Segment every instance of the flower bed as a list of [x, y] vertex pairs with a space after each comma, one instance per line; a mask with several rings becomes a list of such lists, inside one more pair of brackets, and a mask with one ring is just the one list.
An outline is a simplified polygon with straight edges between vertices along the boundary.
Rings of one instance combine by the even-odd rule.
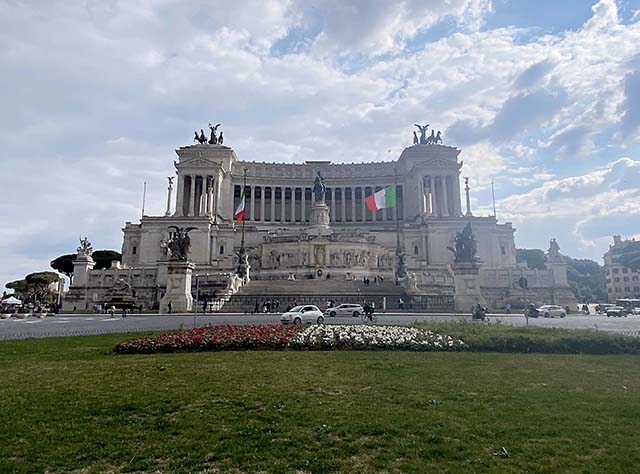
[[290, 339], [302, 328], [298, 326], [267, 325], [219, 325], [196, 328], [190, 330], [166, 333], [156, 336], [151, 336], [118, 343], [112, 351], [117, 354], [151, 353], [166, 352], [187, 352], [233, 350], [254, 349], [287, 349]]
[[399, 326], [365, 325], [313, 325], [299, 332], [293, 337], [290, 344], [293, 349], [326, 350], [342, 349], [355, 350], [396, 350], [419, 351], [451, 351], [464, 349], [466, 344], [460, 339], [438, 334], [428, 330]]
[[117, 354], [154, 353], [165, 352], [185, 352], [264, 349], [275, 350], [397, 350], [420, 351], [452, 351], [466, 348], [464, 342], [457, 338], [441, 335], [428, 330], [399, 326], [367, 325], [314, 325], [306, 327], [301, 326], [265, 325], [219, 325], [161, 334], [118, 343], [112, 351]]

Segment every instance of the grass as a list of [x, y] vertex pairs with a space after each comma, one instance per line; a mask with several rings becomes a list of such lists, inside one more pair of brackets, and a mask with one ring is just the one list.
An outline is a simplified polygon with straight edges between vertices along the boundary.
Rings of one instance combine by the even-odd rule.
[[83, 337], [0, 342], [0, 473], [9, 473], [234, 472], [323, 473], [327, 472], [542, 473], [636, 473], [640, 457], [638, 422], [640, 416], [640, 361], [636, 356], [620, 355], [606, 356], [530, 354], [374, 352], [232, 352], [115, 356], [109, 353], [116, 342], [133, 335], [104, 335]]
[[553, 328], [529, 327], [520, 327], [503, 324], [486, 324], [471, 322], [458, 322], [432, 323], [417, 323], [415, 326], [436, 332], [460, 338], [468, 345], [469, 350], [476, 352], [552, 353], [567, 354], [640, 354], [640, 338], [636, 337], [600, 331]]

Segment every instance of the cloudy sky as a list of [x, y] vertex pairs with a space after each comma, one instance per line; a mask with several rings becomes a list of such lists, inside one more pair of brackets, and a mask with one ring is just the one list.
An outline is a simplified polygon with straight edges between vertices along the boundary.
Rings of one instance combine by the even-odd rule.
[[139, 219], [143, 181], [148, 183], [146, 214], [161, 214], [164, 209], [166, 177], [173, 174], [174, 148], [191, 143], [193, 132], [211, 121], [222, 122], [226, 141], [242, 159], [287, 162], [321, 159], [345, 162], [395, 159], [411, 141], [413, 123], [429, 123], [444, 134], [445, 144], [462, 147], [463, 174], [471, 177], [474, 213], [487, 216], [491, 208], [491, 184], [494, 180], [498, 220], [514, 222], [517, 247], [546, 248], [550, 237], [556, 237], [564, 254], [600, 261], [613, 233], [640, 236], [640, 0], [539, 0], [535, 1], [497, 0], [243, 0], [225, 1], [139, 0], [34, 1], [0, 0], [0, 147], [3, 167], [0, 207], [0, 284], [46, 268], [53, 257], [75, 251], [79, 235], [87, 235], [96, 248], [120, 249], [122, 224]]

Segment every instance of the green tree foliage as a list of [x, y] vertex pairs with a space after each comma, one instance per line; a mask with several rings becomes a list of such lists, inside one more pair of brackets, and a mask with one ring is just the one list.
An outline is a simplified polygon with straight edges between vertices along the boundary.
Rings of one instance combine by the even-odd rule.
[[535, 269], [546, 270], [546, 257], [545, 252], [539, 249], [516, 249], [516, 259], [518, 263], [526, 262], [528, 269]]
[[57, 273], [45, 271], [32, 273], [28, 275], [22, 280], [18, 280], [5, 284], [6, 287], [14, 290], [17, 297], [25, 300], [34, 302], [39, 301], [47, 301], [51, 302], [54, 298], [53, 294], [49, 291], [49, 284], [56, 282], [60, 278]]
[[110, 268], [113, 261], [122, 261], [122, 256], [119, 252], [112, 250], [98, 250], [93, 252], [92, 257], [96, 263], [94, 267], [95, 270], [106, 269]]
[[607, 297], [604, 270], [599, 264], [592, 260], [586, 259], [572, 259], [567, 257], [567, 275], [569, 283], [573, 290], [576, 297], [579, 302], [607, 302]]
[[[604, 273], [603, 267], [593, 260], [585, 259], [573, 259], [565, 256], [567, 267], [567, 279], [576, 297], [579, 302], [607, 302], [607, 296]], [[539, 249], [517, 249], [516, 254], [516, 258], [518, 262], [526, 262], [529, 269], [538, 269], [542, 270], [546, 269], [546, 255], [544, 251]]]
[[18, 280], [6, 283], [5, 286], [6, 288], [13, 289], [16, 295], [16, 296], [20, 297], [25, 295], [27, 291], [27, 283], [25, 279], [20, 279], [22, 280]]
[[74, 266], [73, 265], [73, 261], [77, 256], [74, 254], [67, 254], [58, 257], [50, 262], [50, 266], [55, 270], [67, 276], [71, 279], [73, 275]]

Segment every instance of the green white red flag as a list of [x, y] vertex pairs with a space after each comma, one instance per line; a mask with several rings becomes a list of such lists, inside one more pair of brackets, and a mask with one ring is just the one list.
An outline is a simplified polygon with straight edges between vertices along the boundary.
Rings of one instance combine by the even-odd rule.
[[244, 191], [241, 196], [241, 199], [239, 204], [236, 210], [234, 215], [234, 219], [239, 222], [243, 222], [245, 218], [245, 196]]
[[371, 212], [374, 212], [380, 209], [386, 208], [390, 208], [395, 207], [396, 203], [396, 186], [389, 186], [365, 198], [366, 205]]

